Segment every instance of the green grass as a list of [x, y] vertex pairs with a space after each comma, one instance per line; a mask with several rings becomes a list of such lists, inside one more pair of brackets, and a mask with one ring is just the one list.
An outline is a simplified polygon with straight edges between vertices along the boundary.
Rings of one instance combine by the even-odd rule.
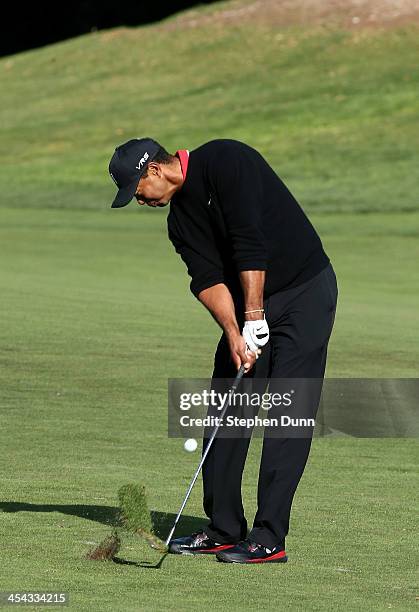
[[[2, 257], [8, 263], [0, 279], [4, 304], [1, 346], [3, 410], [1, 442], [2, 534], [4, 565], [0, 588], [56, 588], [70, 591], [75, 609], [190, 609], [213, 606], [214, 592], [221, 607], [243, 608], [256, 591], [261, 605], [272, 608], [272, 597], [281, 598], [284, 609], [382, 609], [391, 606], [406, 610], [413, 601], [413, 540], [416, 442], [411, 440], [315, 440], [310, 464], [297, 496], [288, 546], [291, 561], [286, 568], [226, 568], [209, 559], [167, 558], [158, 572], [134, 566], [97, 564], [83, 560], [85, 553], [111, 531], [104, 523], [115, 518], [118, 488], [127, 481], [145, 483], [151, 508], [157, 512], [166, 534], [198, 459], [182, 451], [182, 440], [166, 439], [166, 377], [209, 375], [218, 329], [188, 292], [184, 270], [165, 240], [164, 215], [133, 211], [117, 216], [111, 211], [6, 210], [2, 214]], [[328, 376], [414, 376], [418, 357], [413, 333], [418, 323], [413, 281], [418, 248], [414, 236], [404, 234], [406, 214], [347, 215], [343, 226], [340, 215], [322, 215], [314, 218], [341, 279], [339, 312], [330, 352]], [[248, 464], [244, 486], [244, 498], [249, 517], [254, 512], [259, 440], [255, 440]], [[128, 535], [119, 556], [135, 562], [157, 562], [156, 554]], [[200, 485], [188, 505], [184, 531], [201, 524]], [[410, 229], [419, 223], [419, 214], [408, 214]], [[371, 283], [371, 269], [377, 273], [377, 284]], [[397, 318], [390, 311], [396, 303]], [[386, 284], [383, 275], [393, 280]]]
[[[135, 135], [152, 135], [172, 150], [179, 146], [191, 148], [213, 137], [235, 137], [251, 143], [265, 154], [309, 211], [410, 210], [419, 208], [417, 185], [419, 175], [416, 152], [419, 138], [419, 103], [417, 92], [419, 77], [417, 29], [414, 25], [396, 30], [347, 32], [326, 26], [309, 29], [290, 28], [282, 31], [255, 24], [232, 27], [206, 25], [192, 29], [169, 31], [162, 26], [97, 33], [33, 52], [25, 53], [0, 61], [2, 91], [0, 163], [0, 181], [9, 206], [100, 209], [111, 196], [113, 186], [106, 176], [107, 163], [115, 145]], [[10, 181], [19, 163], [18, 180]]]
[[[415, 56], [419, 31], [413, 27], [356, 34], [325, 28], [275, 31], [255, 25], [257, 32], [244, 27], [206, 27], [170, 32], [159, 26], [95, 34], [0, 61], [2, 92], [0, 162], [1, 194], [0, 233], [2, 320], [0, 339], [1, 430], [0, 486], [1, 590], [69, 590], [72, 610], [175, 610], [255, 608], [297, 610], [407, 610], [415, 607], [414, 521], [417, 504], [416, 440], [317, 439], [295, 501], [286, 566], [254, 567], [225, 566], [210, 559], [167, 557], [160, 570], [84, 560], [89, 549], [109, 534], [117, 513], [117, 491], [123, 483], [142, 482], [162, 536], [167, 533], [199, 457], [182, 451], [182, 440], [167, 439], [167, 377], [208, 377], [219, 332], [214, 322], [188, 291], [188, 278], [166, 237], [165, 211], [109, 210], [114, 190], [105, 170], [114, 145], [134, 135], [149, 134], [161, 139], [171, 150], [221, 136], [239, 138], [256, 146], [266, 155], [304, 206], [320, 233], [338, 276], [340, 296], [327, 373], [331, 377], [417, 377], [419, 223], [416, 148], [419, 135], [417, 89], [419, 73]], [[253, 441], [243, 484], [244, 503], [250, 522], [254, 512], [260, 439]], [[127, 533], [119, 557], [140, 564], [157, 562], [159, 556]], [[202, 524], [201, 489], [197, 484], [179, 530], [185, 532]]]

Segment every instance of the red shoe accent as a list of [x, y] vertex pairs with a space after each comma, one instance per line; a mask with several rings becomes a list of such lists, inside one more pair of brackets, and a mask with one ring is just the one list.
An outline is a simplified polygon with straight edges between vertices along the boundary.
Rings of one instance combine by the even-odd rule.
[[281, 551], [277, 553], [268, 557], [266, 557], [263, 559], [254, 559], [246, 561], [246, 563], [261, 563], [282, 558], [286, 556], [286, 554], [285, 550]]
[[236, 545], [233, 544], [227, 545], [228, 544], [224, 545], [217, 546], [211, 549], [208, 549], [201, 551], [207, 553], [217, 552], [231, 548]]

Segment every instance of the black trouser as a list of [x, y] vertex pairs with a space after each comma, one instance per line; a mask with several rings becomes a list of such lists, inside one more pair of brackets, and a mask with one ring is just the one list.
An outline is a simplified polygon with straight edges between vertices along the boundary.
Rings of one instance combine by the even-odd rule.
[[[328, 342], [332, 331], [337, 303], [338, 289], [333, 267], [330, 263], [325, 269], [309, 281], [294, 288], [276, 293], [264, 301], [265, 314], [270, 330], [270, 339], [250, 374], [254, 378], [314, 378], [323, 380], [325, 370]], [[291, 507], [294, 495], [307, 461], [311, 444], [311, 437], [270, 437], [265, 430], [258, 485], [258, 509], [249, 538], [269, 548], [279, 545], [285, 546], [285, 538], [288, 532]], [[244, 514], [241, 493], [241, 480], [250, 440], [248, 435], [242, 438], [216, 437], [203, 467], [204, 509], [210, 521], [205, 533], [221, 544], [247, 538], [247, 524]], [[231, 359], [226, 339], [223, 334], [218, 345], [214, 362], [213, 383], [216, 379], [234, 378], [236, 371]], [[313, 413], [316, 414], [319, 401], [319, 394], [312, 399], [315, 404]], [[211, 431], [206, 430], [204, 434], [204, 449]], [[237, 315], [240, 325], [242, 321], [238, 310]]]

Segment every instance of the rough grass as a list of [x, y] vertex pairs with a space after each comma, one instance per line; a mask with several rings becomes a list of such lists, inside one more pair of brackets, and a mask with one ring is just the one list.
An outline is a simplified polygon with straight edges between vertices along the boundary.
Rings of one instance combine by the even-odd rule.
[[139, 529], [147, 532], [152, 533], [153, 527], [150, 513], [147, 502], [145, 489], [144, 485], [139, 485], [130, 483], [120, 488], [118, 492], [118, 496], [120, 504], [122, 521], [126, 529], [135, 532]]

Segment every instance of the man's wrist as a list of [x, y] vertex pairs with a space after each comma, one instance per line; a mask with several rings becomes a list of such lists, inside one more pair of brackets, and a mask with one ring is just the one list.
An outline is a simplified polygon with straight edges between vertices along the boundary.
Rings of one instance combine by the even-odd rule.
[[238, 323], [231, 323], [224, 326], [224, 331], [228, 339], [232, 339], [237, 337], [241, 335], [241, 333], [237, 324]]
[[249, 312], [245, 313], [244, 318], [245, 321], [255, 321], [264, 319], [264, 311], [260, 311], [256, 312]]
[[255, 302], [253, 303], [246, 303], [244, 311], [244, 317], [245, 321], [253, 321], [260, 320], [264, 318], [264, 310], [262, 302]]

